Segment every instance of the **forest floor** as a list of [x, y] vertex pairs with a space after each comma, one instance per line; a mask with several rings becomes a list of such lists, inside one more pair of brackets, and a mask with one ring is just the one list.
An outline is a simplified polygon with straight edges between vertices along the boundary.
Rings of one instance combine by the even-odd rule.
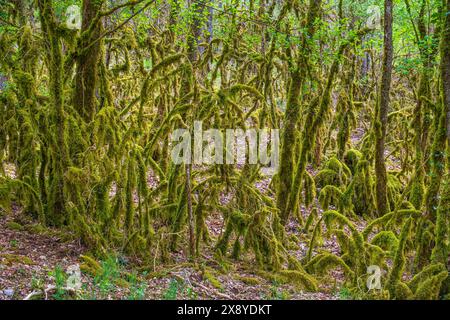
[[322, 287], [320, 292], [304, 292], [294, 285], [277, 283], [260, 276], [256, 270], [252, 270], [252, 264], [243, 262], [235, 264], [225, 273], [217, 268], [207, 254], [203, 255], [204, 265], [208, 265], [208, 273], [187, 262], [182, 252], [174, 255], [173, 259], [177, 263], [170, 265], [158, 265], [155, 272], [147, 272], [134, 266], [125, 257], [121, 263], [104, 263], [106, 274], [95, 276], [82, 272], [82, 289], [74, 295], [58, 293], [58, 286], [64, 287], [65, 272], [69, 266], [82, 264], [81, 255], [88, 254], [87, 249], [81, 245], [79, 240], [73, 239], [69, 233], [42, 227], [30, 221], [24, 221], [22, 215], [12, 213], [0, 218], [0, 300], [23, 299], [33, 291], [49, 289], [46, 299], [215, 299], [288, 299], [323, 300], [344, 298], [337, 288]]

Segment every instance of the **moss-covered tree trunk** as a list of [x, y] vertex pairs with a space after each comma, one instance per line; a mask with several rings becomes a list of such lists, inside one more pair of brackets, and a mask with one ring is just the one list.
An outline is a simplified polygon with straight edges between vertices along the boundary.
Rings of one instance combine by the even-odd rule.
[[[188, 37], [188, 58], [191, 64], [195, 65], [198, 58], [198, 44], [201, 34], [201, 23], [204, 12], [204, 4], [202, 1], [194, 0], [189, 2], [194, 14], [190, 27], [190, 34]], [[190, 259], [194, 259], [195, 255], [195, 237], [194, 222], [192, 198], [191, 173], [192, 173], [192, 164], [185, 164], [186, 175], [185, 180], [187, 210], [189, 233], [189, 251]], [[188, 125], [193, 126], [192, 118], [188, 115]], [[195, 68], [194, 70], [194, 80], [195, 78]], [[191, 135], [193, 138], [193, 131]]]
[[321, 96], [317, 110], [311, 108], [305, 120], [306, 127], [302, 135], [300, 154], [297, 161], [295, 173], [292, 185], [286, 206], [286, 211], [288, 214], [297, 210], [299, 205], [299, 196], [301, 192], [301, 186], [306, 169], [307, 161], [307, 156], [314, 147], [315, 140], [324, 122], [331, 103], [331, 95], [334, 82], [339, 69], [341, 58], [348, 46], [361, 37], [368, 31], [365, 28], [356, 33], [349, 36], [349, 39], [345, 40], [341, 45], [338, 51], [328, 74], [326, 85]]
[[376, 185], [376, 199], [378, 215], [381, 216], [388, 212], [387, 195], [387, 176], [385, 162], [385, 149], [386, 131], [388, 119], [388, 114], [390, 99], [390, 91], [392, 75], [393, 51], [393, 39], [392, 35], [393, 13], [393, 0], [385, 0], [384, 19], [384, 46], [382, 72], [382, 76], [379, 99], [377, 106], [374, 129], [376, 134], [375, 159]]
[[14, 20], [16, 20], [18, 25], [21, 26], [25, 24], [27, 19], [26, 12], [27, 6], [26, 8], [27, 1], [25, 0], [11, 0], [11, 4], [13, 5], [14, 9], [13, 13], [14, 17], [13, 16]]
[[[440, 200], [436, 197], [430, 197], [428, 205], [428, 209], [433, 215], [436, 214], [435, 239], [436, 244], [431, 257], [433, 262], [446, 264], [449, 269], [448, 262], [450, 246], [448, 242], [450, 236], [449, 232], [450, 226], [450, 176], [449, 172], [450, 164], [450, 87], [450, 0], [443, 0], [443, 6], [445, 14], [442, 32], [441, 45], [441, 66], [442, 88], [442, 109], [440, 123], [433, 150], [433, 169], [432, 184], [429, 188], [434, 188], [433, 191], [440, 190]], [[441, 181], [446, 168], [447, 172], [441, 187]], [[436, 205], [439, 200], [439, 205], [436, 211]], [[447, 152], [447, 160], [444, 153]]]
[[98, 84], [98, 69], [102, 42], [96, 40], [101, 36], [102, 28], [102, 24], [101, 19], [96, 18], [103, 6], [104, 0], [84, 0], [82, 8], [82, 21], [81, 36], [79, 46], [86, 49], [80, 51], [76, 59], [77, 65], [76, 69], [74, 98], [73, 103], [75, 108], [82, 117], [88, 122], [92, 120], [96, 110], [97, 100], [95, 94]]
[[300, 114], [300, 97], [307, 70], [304, 62], [310, 52], [308, 51], [309, 43], [315, 32], [315, 21], [319, 14], [321, 6], [321, 0], [310, 0], [306, 26], [305, 24], [306, 33], [303, 38], [298, 60], [294, 70], [291, 73], [291, 77], [289, 86], [286, 110], [284, 118], [280, 159], [280, 164], [278, 176], [277, 206], [280, 210], [280, 215], [283, 225], [287, 222], [290, 213], [287, 207], [288, 198], [292, 187], [294, 168], [294, 155], [295, 145], [299, 143], [297, 127]]
[[[450, 104], [449, 100], [450, 72], [450, 54], [449, 43], [450, 39], [449, 22], [449, 16], [448, 14], [443, 17], [440, 51], [441, 57], [441, 66], [440, 68], [442, 81], [441, 84], [441, 98], [438, 104], [436, 115], [437, 118], [434, 138], [430, 153], [430, 181], [425, 196], [425, 202], [426, 214], [429, 219], [435, 220], [437, 208], [439, 203], [439, 192], [442, 178], [445, 170], [446, 152], [446, 141], [448, 141], [449, 123], [450, 114], [449, 116]], [[450, 11], [445, 9], [446, 4], [446, 0], [442, 4], [443, 12]]]
[[[31, 127], [30, 123], [25, 118], [26, 112], [32, 114], [36, 106], [35, 89], [35, 82], [34, 78], [35, 72], [35, 68], [37, 61], [35, 57], [36, 51], [31, 28], [27, 23], [25, 12], [25, 0], [14, 0], [12, 3], [14, 7], [14, 19], [22, 32], [20, 38], [18, 49], [19, 57], [18, 63], [12, 76], [18, 88], [18, 103], [17, 107], [19, 128], [17, 133], [18, 135], [18, 146], [24, 146], [33, 142], [29, 140], [33, 136], [30, 131]], [[14, 156], [17, 169], [17, 175], [20, 180], [29, 179], [34, 180], [36, 171], [35, 158], [30, 151], [31, 145], [30, 148], [17, 148]]]
[[64, 94], [63, 85], [63, 57], [61, 47], [60, 37], [58, 34], [58, 28], [51, 0], [38, 0], [38, 5], [40, 12], [40, 17], [46, 51], [45, 54], [49, 70], [50, 86], [50, 91], [52, 107], [52, 121], [56, 128], [52, 134], [51, 141], [51, 164], [48, 199], [48, 223], [56, 225], [62, 225], [65, 221], [64, 178], [64, 173], [68, 163], [68, 156], [65, 138]]
[[443, 100], [444, 110], [446, 110], [446, 120], [447, 142], [450, 146], [450, 0], [443, 0], [444, 4], [444, 9], [445, 19], [441, 43], [441, 72], [443, 92]]
[[[429, 102], [432, 100], [430, 80], [433, 74], [433, 62], [437, 53], [432, 44], [428, 44], [427, 39], [433, 39], [437, 36], [429, 33], [426, 24], [426, 17], [427, 1], [423, 0], [421, 6], [417, 26], [416, 37], [416, 41], [420, 54], [422, 62], [419, 81], [416, 98], [417, 100], [413, 116], [413, 121], [412, 125], [415, 131], [414, 142], [415, 146], [414, 175], [409, 198], [410, 202], [418, 209], [422, 207], [425, 190], [424, 182], [426, 165], [424, 167], [424, 159], [428, 156], [429, 150], [429, 129], [431, 126], [431, 110], [433, 109]], [[409, 1], [405, 1], [410, 15], [411, 15]], [[440, 115], [438, 110], [436, 116], [438, 119]], [[413, 22], [414, 31], [416, 27]]]

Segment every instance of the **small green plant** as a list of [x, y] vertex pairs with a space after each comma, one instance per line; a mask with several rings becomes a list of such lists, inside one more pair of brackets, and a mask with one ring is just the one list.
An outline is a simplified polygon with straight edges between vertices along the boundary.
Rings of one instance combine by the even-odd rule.
[[191, 300], [197, 300], [198, 296], [198, 294], [194, 291], [192, 287], [187, 287], [186, 290], [186, 294], [188, 299]]
[[21, 267], [17, 269], [17, 273], [20, 275], [25, 276], [27, 275], [27, 271], [23, 268]]
[[179, 284], [177, 280], [173, 279], [172, 279], [167, 290], [166, 291], [163, 295], [163, 299], [166, 300], [176, 300], [177, 298], [178, 293], [179, 289]]
[[12, 248], [17, 248], [19, 243], [18, 240], [13, 239], [13, 241], [12, 239], [9, 243]]
[[338, 293], [340, 301], [341, 300], [350, 300], [352, 298], [351, 293], [349, 289], [345, 287], [342, 287]]
[[50, 276], [54, 278], [56, 288], [53, 297], [56, 300], [63, 300], [65, 297], [65, 292], [64, 288], [66, 283], [67, 277], [64, 271], [60, 265], [57, 265], [54, 270], [49, 273]]
[[289, 293], [279, 287], [279, 283], [277, 281], [273, 281], [269, 293], [266, 298], [270, 300], [285, 300], [289, 299]]
[[20, 224], [16, 222], [12, 221], [9, 221], [6, 225], [8, 229], [16, 231], [23, 231], [24, 229], [24, 227]]
[[148, 286], [145, 282], [140, 282], [136, 274], [131, 274], [128, 281], [131, 285], [129, 294], [127, 298], [129, 300], [144, 300], [145, 298], [145, 293]]
[[97, 294], [95, 291], [90, 289], [87, 284], [83, 284], [81, 290], [79, 297], [80, 300], [97, 300]]
[[95, 276], [94, 281], [95, 286], [99, 288], [101, 294], [105, 295], [110, 292], [114, 290], [116, 286], [115, 285], [120, 277], [120, 267], [117, 260], [115, 256], [108, 256], [101, 264], [102, 268], [101, 269], [101, 273]]
[[32, 275], [31, 284], [31, 288], [34, 290], [42, 290], [44, 287], [44, 280], [42, 278], [35, 275]]

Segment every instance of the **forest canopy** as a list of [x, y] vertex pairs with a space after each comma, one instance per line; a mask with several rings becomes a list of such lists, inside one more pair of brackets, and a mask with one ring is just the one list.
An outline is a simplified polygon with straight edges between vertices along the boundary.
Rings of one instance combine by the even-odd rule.
[[[220, 298], [232, 298], [222, 283], [232, 278], [251, 286], [263, 281], [291, 286], [291, 292], [345, 292], [345, 296], [354, 299], [449, 299], [450, 293], [450, 0], [186, 0], [0, 0], [0, 239], [0, 267], [35, 259], [12, 246], [11, 234], [31, 234], [42, 237], [63, 233], [67, 242], [76, 241], [84, 249], [76, 258], [84, 277], [104, 280], [105, 270], [118, 263], [156, 278], [166, 276], [167, 267], [196, 269]], [[72, 291], [57, 284], [54, 298], [67, 296]], [[239, 149], [245, 161], [217, 161], [235, 157]], [[0, 271], [0, 290], [8, 277]], [[33, 288], [36, 296], [47, 294], [47, 290]], [[244, 135], [236, 140], [231, 131]], [[134, 282], [127, 277], [130, 289]]]

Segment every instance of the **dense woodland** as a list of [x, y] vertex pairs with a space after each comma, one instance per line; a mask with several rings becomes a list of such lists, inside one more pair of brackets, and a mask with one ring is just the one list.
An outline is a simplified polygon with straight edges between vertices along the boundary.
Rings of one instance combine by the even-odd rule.
[[[146, 270], [147, 278], [136, 273], [141, 281], [162, 277], [162, 269], [188, 267], [198, 271], [221, 298], [233, 297], [220, 282], [245, 269], [239, 279], [248, 287], [263, 282], [293, 285], [291, 292], [327, 292], [340, 289], [350, 299], [448, 299], [450, 295], [450, 169], [450, 0], [126, 0], [0, 0], [0, 232], [42, 235], [64, 234], [68, 241], [77, 241], [84, 249], [77, 258], [84, 277], [98, 277], [113, 255], [130, 272]], [[267, 176], [259, 164], [175, 164], [171, 159], [171, 134], [180, 127], [192, 131], [194, 121], [202, 121], [204, 128], [267, 128], [280, 130], [279, 166], [275, 175]], [[27, 264], [27, 255], [0, 241], [0, 265]], [[372, 265], [381, 268], [381, 286], [370, 290], [366, 286]], [[72, 294], [58, 286], [54, 297]]]

